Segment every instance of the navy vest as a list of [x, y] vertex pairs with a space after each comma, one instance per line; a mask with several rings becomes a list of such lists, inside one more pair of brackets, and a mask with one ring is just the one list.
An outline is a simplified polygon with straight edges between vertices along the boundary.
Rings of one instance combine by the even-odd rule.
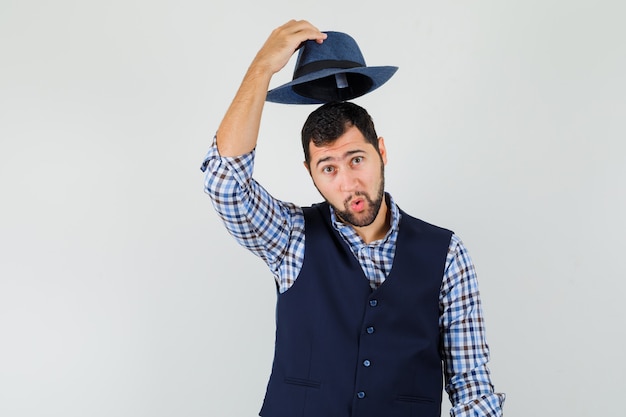
[[305, 256], [302, 270], [292, 287], [278, 296], [276, 315], [276, 341], [273, 367], [260, 415], [266, 417], [440, 417], [442, 390], [442, 361], [440, 355], [439, 298], [446, 257], [452, 232], [426, 223], [402, 212], [393, 267], [385, 282], [373, 291], [357, 260], [331, 223], [328, 204], [322, 203], [305, 209]]

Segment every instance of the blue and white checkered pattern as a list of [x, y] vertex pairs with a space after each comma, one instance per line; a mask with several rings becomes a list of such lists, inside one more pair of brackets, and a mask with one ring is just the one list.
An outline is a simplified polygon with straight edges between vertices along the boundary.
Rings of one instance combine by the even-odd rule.
[[[205, 189], [211, 198], [215, 209], [230, 233], [239, 243], [264, 260], [274, 275], [281, 293], [287, 291], [297, 278], [304, 261], [304, 216], [301, 207], [274, 198], [252, 178], [255, 151], [238, 157], [221, 157], [214, 141], [201, 168], [206, 172]], [[440, 327], [442, 331], [442, 356], [446, 380], [445, 388], [453, 405], [451, 417], [501, 416], [505, 394], [494, 392], [488, 369], [489, 351], [486, 341], [477, 278], [473, 263], [461, 240], [453, 234], [449, 247], [440, 295]], [[399, 209], [391, 197], [387, 195], [392, 219], [391, 228], [383, 239], [365, 244], [352, 227], [339, 222], [331, 208], [332, 224], [348, 244], [374, 289], [383, 283], [392, 267], [400, 217]]]

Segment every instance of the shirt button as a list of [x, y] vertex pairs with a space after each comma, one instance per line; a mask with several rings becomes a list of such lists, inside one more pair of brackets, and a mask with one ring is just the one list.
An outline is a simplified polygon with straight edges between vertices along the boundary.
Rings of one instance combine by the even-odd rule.
[[371, 364], [372, 363], [368, 360], [364, 360], [363, 363], [363, 364], [365, 367], [369, 367]]
[[376, 299], [372, 299], [374, 300], [370, 300], [369, 303], [370, 306], [373, 307], [377, 306], [378, 302]]
[[369, 334], [373, 334], [374, 332], [374, 327], [370, 326], [371, 327], [367, 327], [366, 332]]
[[361, 391], [357, 393], [357, 397], [360, 399], [361, 399], [365, 398], [365, 392]]

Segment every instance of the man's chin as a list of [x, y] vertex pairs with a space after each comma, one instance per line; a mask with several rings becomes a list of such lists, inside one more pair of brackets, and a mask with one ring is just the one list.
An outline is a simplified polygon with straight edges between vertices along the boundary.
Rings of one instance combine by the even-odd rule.
[[355, 213], [343, 211], [338, 211], [335, 207], [336, 214], [339, 219], [344, 223], [356, 227], [365, 227], [370, 225], [375, 221], [376, 216], [371, 213], [364, 212], [360, 213]]

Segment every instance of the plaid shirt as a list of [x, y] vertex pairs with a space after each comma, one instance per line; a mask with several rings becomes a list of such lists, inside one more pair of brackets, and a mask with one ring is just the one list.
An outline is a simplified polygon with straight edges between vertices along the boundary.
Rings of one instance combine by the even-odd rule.
[[[239, 243], [264, 260], [274, 275], [280, 292], [286, 292], [297, 278], [304, 261], [305, 234], [303, 210], [296, 205], [275, 199], [259, 184], [252, 178], [255, 151], [236, 157], [220, 157], [214, 140], [201, 169], [206, 172], [205, 190], [211, 198], [214, 207], [230, 233]], [[489, 351], [485, 338], [485, 332], [475, 268], [467, 251], [458, 236], [453, 235], [450, 242], [440, 294], [440, 325], [442, 337], [441, 351], [446, 379], [446, 389], [453, 407], [451, 411], [451, 417], [501, 416], [505, 394], [494, 392], [488, 369]], [[347, 243], [358, 260], [373, 289], [382, 284], [392, 267], [400, 217], [398, 208], [391, 196], [387, 194], [391, 215], [391, 228], [383, 239], [367, 244], [360, 238], [353, 228], [338, 221], [331, 206], [331, 217], [333, 225]]]

